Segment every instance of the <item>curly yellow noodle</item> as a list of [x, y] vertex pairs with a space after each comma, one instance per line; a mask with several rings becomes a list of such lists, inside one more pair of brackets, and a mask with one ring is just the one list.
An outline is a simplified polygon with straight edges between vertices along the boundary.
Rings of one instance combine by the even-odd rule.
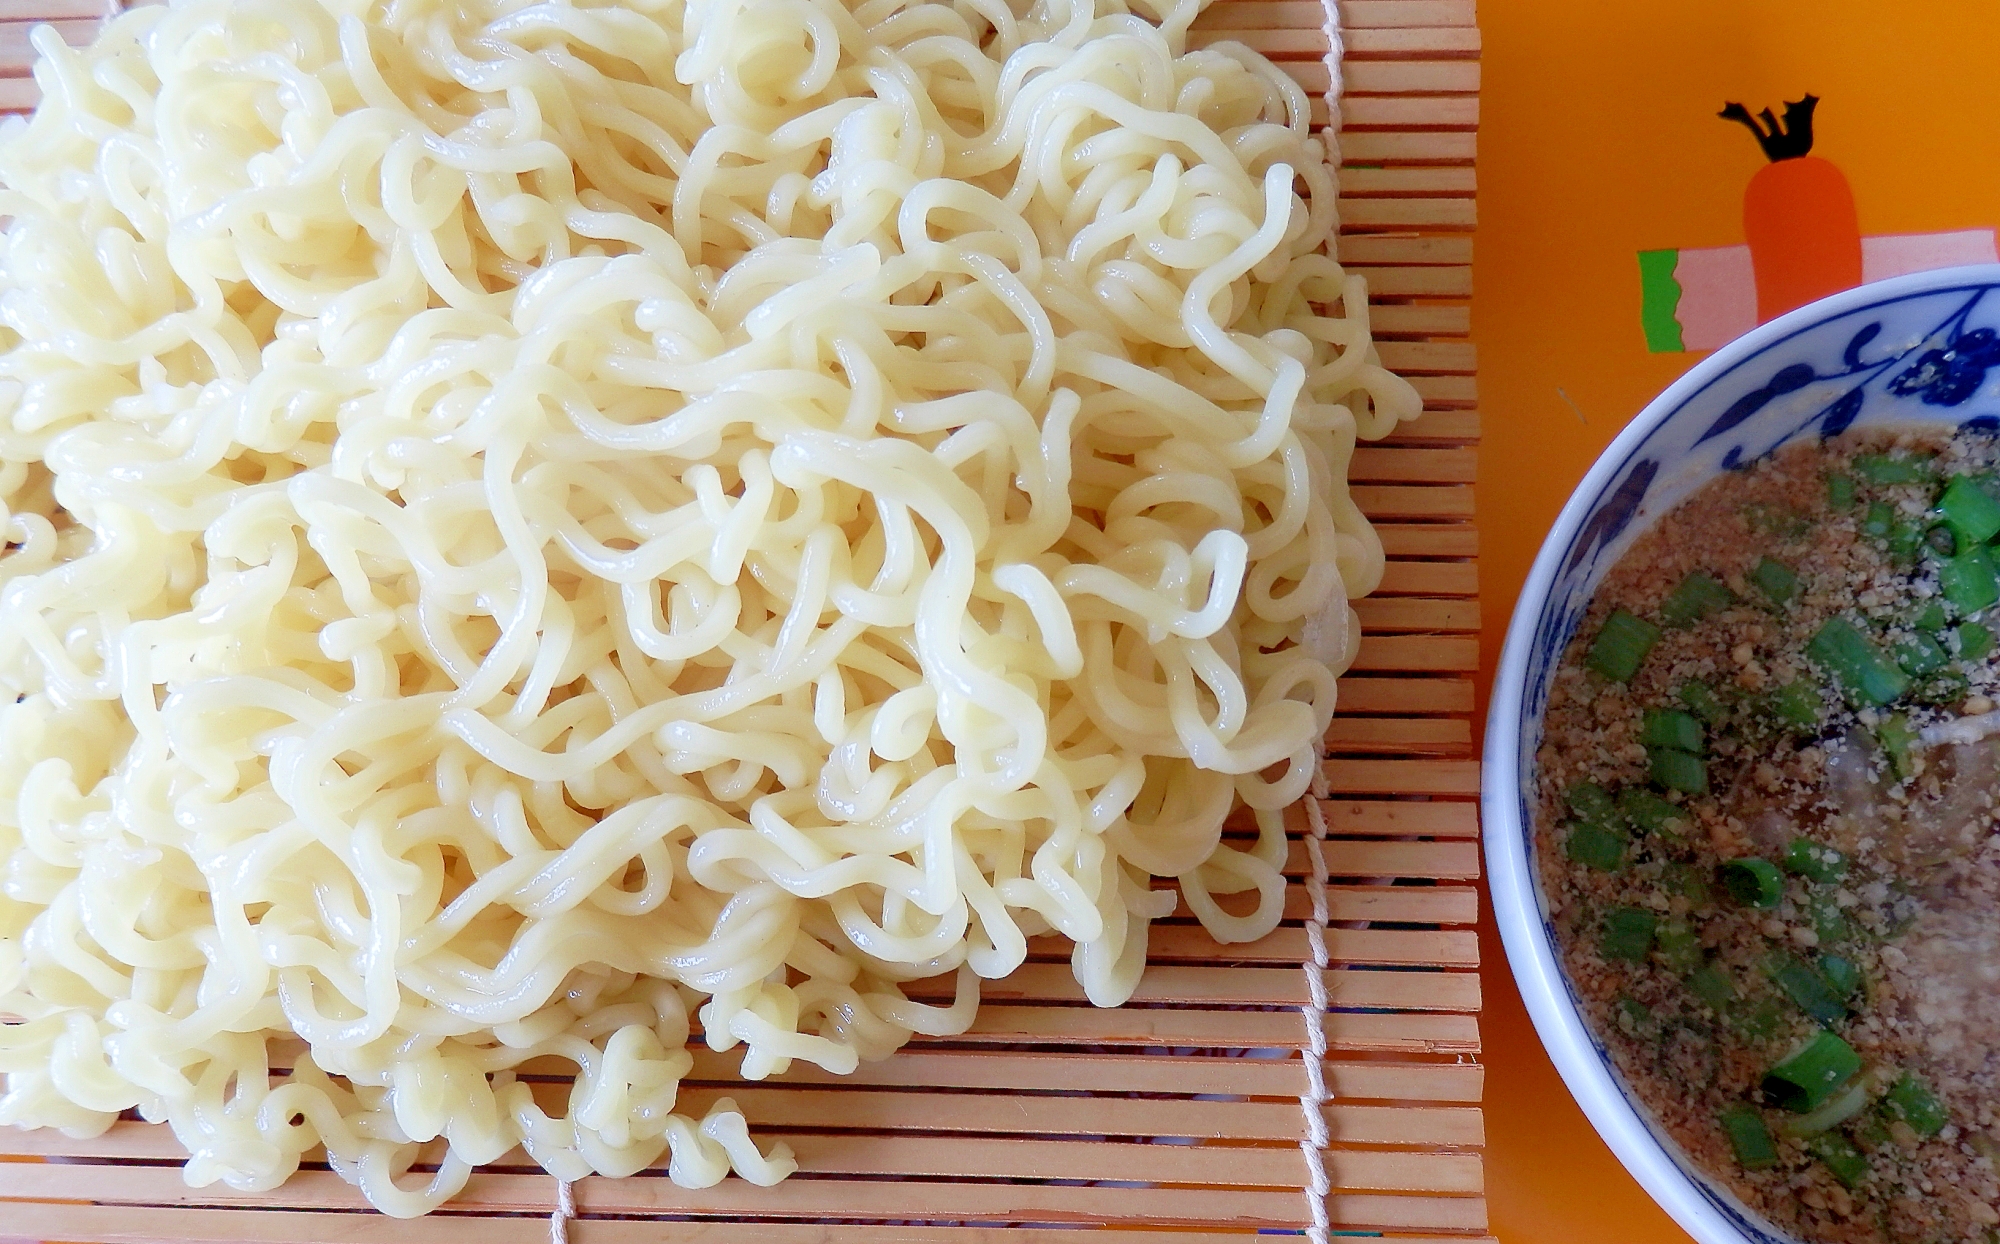
[[[1089, 999], [1116, 1006], [1133, 992], [1168, 876], [1216, 938], [1255, 940], [1282, 915], [1285, 806], [1305, 792], [1358, 633], [1347, 601], [1377, 584], [1382, 551], [1344, 483], [1357, 437], [1378, 437], [1420, 405], [1373, 353], [1364, 287], [1329, 255], [1335, 188], [1302, 91], [1245, 47], [1184, 48], [1197, 0], [183, 0], [124, 13], [80, 51], [39, 32], [39, 110], [0, 128], [0, 514], [0, 856], [0, 1121], [95, 1134], [130, 1109], [175, 1129], [192, 1183], [271, 1189], [315, 1148], [389, 1214], [425, 1213], [516, 1144], [562, 1179], [665, 1165], [683, 1185], [786, 1177], [789, 1149], [760, 1150], [726, 1098], [699, 1120], [674, 1111], [694, 1034], [762, 1078], [802, 1059], [834, 1071], [972, 1023], [979, 985], [1020, 965], [1034, 936], [1062, 934]], [[550, 1115], [515, 1071], [536, 1058], [574, 1066], [575, 1090]], [[956, 973], [949, 1006], [908, 1000], [902, 982]], [[1254, 845], [1224, 844], [1221, 822], [1239, 804], [1257, 816]]]

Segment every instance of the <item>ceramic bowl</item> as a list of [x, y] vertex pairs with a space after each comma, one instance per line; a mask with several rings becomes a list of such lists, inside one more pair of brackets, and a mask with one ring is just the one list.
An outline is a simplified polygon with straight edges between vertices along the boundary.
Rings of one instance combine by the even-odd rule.
[[1552, 677], [1598, 583], [1638, 534], [1712, 477], [1800, 438], [1830, 436], [1854, 426], [1924, 422], [2000, 429], [2000, 266], [1986, 265], [1916, 274], [1844, 291], [1761, 326], [1703, 360], [1646, 407], [1602, 454], [1566, 503], [1540, 551], [1515, 608], [1495, 678], [1486, 740], [1482, 798], [1486, 851], [1495, 917], [1528, 1012], [1568, 1088], [1618, 1158], [1673, 1218], [1703, 1244], [1791, 1244], [1792, 1240], [1694, 1165], [1638, 1100], [1584, 1023], [1576, 992], [1561, 970], [1537, 866], [1531, 816], [1534, 761]]

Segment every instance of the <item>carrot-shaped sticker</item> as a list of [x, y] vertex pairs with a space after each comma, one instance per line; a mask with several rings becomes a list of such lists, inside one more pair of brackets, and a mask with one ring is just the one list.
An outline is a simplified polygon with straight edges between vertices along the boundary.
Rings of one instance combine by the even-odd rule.
[[1755, 118], [1741, 103], [1729, 103], [1718, 115], [1749, 127], [1770, 162], [1749, 181], [1744, 200], [1744, 228], [1755, 276], [1758, 321], [1763, 322], [1819, 298], [1862, 283], [1862, 249], [1854, 198], [1844, 175], [1832, 162], [1810, 154], [1813, 143], [1812, 118], [1819, 99], [1809, 94], [1799, 101], [1786, 104], [1782, 124], [1767, 107]]

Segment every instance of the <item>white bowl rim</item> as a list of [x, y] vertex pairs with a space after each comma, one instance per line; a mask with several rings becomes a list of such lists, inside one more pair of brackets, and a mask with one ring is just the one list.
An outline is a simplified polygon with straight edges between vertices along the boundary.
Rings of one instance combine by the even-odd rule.
[[1518, 787], [1521, 720], [1532, 633], [1562, 564], [1591, 510], [1651, 433], [1702, 391], [1727, 376], [1743, 362], [1819, 324], [1872, 306], [1959, 287], [2000, 285], [2000, 263], [1934, 269], [1856, 287], [1800, 307], [1754, 329], [1703, 358], [1644, 407], [1602, 452], [1564, 505], [1540, 549], [1517, 598], [1493, 682], [1482, 756], [1482, 833], [1494, 918], [1526, 1009], [1561, 1078], [1595, 1129], [1648, 1194], [1685, 1230], [1703, 1244], [1745, 1244], [1746, 1237], [1696, 1186], [1655, 1138], [1613, 1077], [1577, 1011], [1547, 936], [1527, 858]]

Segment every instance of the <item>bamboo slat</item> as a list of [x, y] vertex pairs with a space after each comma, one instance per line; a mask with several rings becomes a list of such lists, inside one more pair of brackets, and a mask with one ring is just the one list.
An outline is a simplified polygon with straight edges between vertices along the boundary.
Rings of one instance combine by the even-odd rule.
[[1331, 836], [1443, 838], [1477, 838], [1479, 828], [1476, 808], [1472, 804], [1442, 801], [1404, 802], [1342, 800], [1328, 800], [1321, 805]]
[[34, 3], [14, 3], [0, 9], [0, 16], [10, 20], [39, 21], [55, 21], [69, 19], [101, 19], [116, 11], [117, 5], [107, 0], [34, 0]]
[[1410, 384], [1424, 400], [1427, 408], [1471, 407], [1477, 401], [1477, 384], [1473, 376], [1435, 376], [1413, 375], [1407, 378]]
[[[1378, 349], [1386, 367], [1404, 374], [1417, 373], [1472, 374], [1476, 368], [1476, 352], [1470, 342], [1452, 341], [1397, 341], [1380, 342]], [[1405, 200], [1384, 200], [1385, 204]]]
[[1247, 31], [1270, 30], [1293, 30], [1310, 32], [1320, 37], [1322, 48], [1325, 43], [1324, 29], [1325, 10], [1320, 0], [1217, 0], [1196, 19], [1194, 29]]
[[[1207, 1056], [956, 1050], [942, 1051], [916, 1047], [898, 1058], [863, 1064], [854, 1072], [838, 1076], [807, 1064], [797, 1064], [781, 1078], [791, 1084], [913, 1089], [1071, 1090], [1086, 1083], [1103, 1092], [1194, 1094], [1295, 1098], [1306, 1085], [1302, 1067], [1294, 1060], [1223, 1058]], [[1477, 1103], [1484, 1069], [1476, 1064], [1377, 1062], [1327, 1062], [1323, 1068], [1341, 1099]], [[697, 1049], [690, 1082], [731, 1080], [735, 1062], [724, 1055]], [[1329, 1111], [1354, 1109], [1336, 1100]]]
[[1462, 334], [1469, 331], [1469, 307], [1447, 305], [1439, 306], [1409, 304], [1377, 306], [1371, 309], [1371, 327], [1378, 340], [1393, 339], [1399, 335], [1422, 337], [1443, 334]]
[[1472, 761], [1349, 760], [1332, 759], [1325, 763], [1324, 768], [1332, 790], [1341, 794], [1400, 795], [1453, 795], [1476, 799], [1478, 793], [1478, 764]]
[[1343, 198], [1413, 194], [1470, 195], [1476, 192], [1475, 171], [1469, 166], [1421, 165], [1390, 167], [1348, 164], [1343, 170], [1341, 180]]
[[[1328, 1216], [1335, 1231], [1388, 1234], [1404, 1244], [1486, 1244], [1481, 1101], [1477, 779], [1471, 731], [1479, 619], [1474, 490], [1480, 422], [1470, 322], [1481, 43], [1471, 0], [1337, 0], [1344, 48], [1338, 258], [1367, 281], [1379, 357], [1418, 388], [1426, 413], [1354, 454], [1352, 496], [1375, 523], [1387, 561], [1377, 592], [1355, 604], [1364, 635], [1355, 671], [1342, 679], [1323, 764], [1329, 1010], [1316, 1018], [1326, 1043]], [[768, 1190], [731, 1178], [708, 1190], [679, 1189], [657, 1171], [576, 1184], [575, 1244], [997, 1244], [1226, 1244], [1259, 1230], [1296, 1232], [1305, 1221], [1305, 1069], [1306, 807], [1289, 808], [1282, 923], [1253, 944], [1219, 944], [1182, 900], [1150, 929], [1149, 967], [1131, 1004], [1109, 1011], [1086, 1002], [1060, 939], [1035, 939], [1021, 971], [986, 986], [973, 1028], [950, 1039], [919, 1039], [894, 1057], [839, 1077], [804, 1064], [754, 1084], [740, 1079], [737, 1054], [697, 1049], [680, 1108], [733, 1097], [762, 1138], [785, 1140], [801, 1158], [800, 1176]], [[317, 1158], [278, 1190], [252, 1193], [184, 1184], [179, 1144], [164, 1129], [129, 1119], [88, 1140], [0, 1128], [0, 1231], [29, 1238], [143, 1244], [391, 1244], [535, 1244], [548, 1239], [556, 1185], [518, 1150], [479, 1174], [447, 1209], [412, 1223], [381, 1218]], [[1194, 24], [1194, 46], [1239, 41], [1266, 54], [1315, 94], [1330, 84], [1323, 0], [1216, 0]], [[0, 0], [0, 112], [34, 106], [28, 29], [46, 20], [70, 43], [87, 39], [107, 0]], [[549, 1108], [566, 1098], [565, 1068], [552, 1062], [525, 1075]], [[1256, 828], [1241, 815], [1224, 832], [1246, 849]], [[949, 980], [913, 983], [918, 998], [948, 997]]]
[[[1465, 235], [1443, 234], [1402, 234], [1380, 235], [1343, 233], [1338, 240], [1338, 256], [1344, 264], [1361, 266], [1374, 265], [1469, 265], [1472, 255], [1471, 237]], [[1385, 295], [1371, 276], [1371, 303], [1380, 303]]]
[[[1267, 969], [1230, 961], [1225, 955], [1201, 965], [1163, 963], [1150, 965], [1131, 998], [1131, 1003], [1179, 1006], [1299, 1006], [1306, 998], [1303, 974], [1294, 966]], [[1340, 967], [1328, 971], [1328, 991], [1336, 1007], [1472, 1011], [1478, 1010], [1479, 984], [1476, 973], [1419, 973]], [[985, 983], [981, 997], [999, 1003], [1084, 1003], [1086, 996], [1066, 963], [1028, 963], [1000, 980]], [[910, 983], [904, 991], [914, 999], [949, 1001], [953, 984], [948, 978]], [[1477, 875], [1476, 863], [1454, 874], [1467, 880]], [[1335, 875], [1378, 876], [1389, 873], [1357, 870]], [[1384, 859], [1395, 859], [1402, 853], [1385, 850]], [[1362, 844], [1369, 846], [1399, 846], [1404, 844]], [[1444, 871], [1442, 861], [1432, 866]]]
[[[1357, 449], [1349, 465], [1349, 479], [1358, 482], [1470, 483], [1476, 478], [1477, 456], [1475, 449], [1439, 447], [1419, 449], [1387, 446], [1364, 446]], [[1401, 343], [1382, 343], [1383, 351]], [[1465, 361], [1469, 371], [1470, 361], [1468, 357]]]
[[1477, 139], [1473, 131], [1363, 131], [1343, 132], [1340, 141], [1340, 151], [1349, 165], [1396, 162], [1416, 166], [1437, 162], [1469, 162], [1475, 158]]
[[[1384, 876], [1435, 879], [1474, 879], [1479, 873], [1479, 854], [1474, 841], [1417, 839], [1383, 840], [1335, 838], [1324, 847], [1329, 875], [1361, 877]], [[1288, 862], [1287, 871], [1303, 871], [1306, 859], [1302, 849], [1297, 858]], [[1346, 764], [1371, 763], [1329, 761], [1329, 769]], [[1428, 762], [1372, 762], [1396, 764], [1422, 764]], [[1472, 768], [1470, 762], [1456, 762], [1460, 768]], [[1342, 790], [1339, 778], [1333, 781], [1336, 790]]]
[[1339, 0], [1338, 8], [1341, 27], [1348, 30], [1427, 27], [1476, 28], [1474, 0]]
[[1329, 748], [1357, 754], [1390, 754], [1468, 756], [1472, 750], [1470, 723], [1461, 719], [1383, 718], [1353, 716], [1335, 718], [1326, 736]]
[[1323, 32], [1300, 30], [1191, 30], [1189, 42], [1191, 47], [1202, 48], [1225, 42], [1240, 43], [1259, 53], [1276, 60], [1305, 55], [1323, 56], [1327, 47]]
[[[1332, 960], [1386, 965], [1473, 968], [1479, 966], [1476, 942], [1469, 932], [1445, 930], [1333, 929], [1324, 934]], [[1255, 942], [1232, 945], [1219, 944], [1207, 930], [1198, 925], [1165, 925], [1152, 928], [1148, 946], [1150, 959], [1162, 962], [1208, 962], [1223, 960], [1239, 964], [1262, 963], [1296, 964], [1308, 954], [1305, 930], [1283, 926]], [[1068, 959], [1069, 942], [1059, 939], [1031, 939], [1031, 956]]]
[[1404, 228], [1423, 227], [1446, 228], [1471, 228], [1476, 222], [1476, 205], [1470, 198], [1430, 198], [1396, 199], [1361, 197], [1341, 199], [1343, 223], [1351, 227]]
[[[1432, 884], [1388, 887], [1371, 885], [1335, 885], [1328, 887], [1329, 919], [1334, 922], [1378, 921], [1405, 924], [1470, 924], [1477, 918], [1476, 890], [1469, 887]], [[1303, 920], [1311, 908], [1304, 887], [1294, 884], [1287, 889], [1284, 911], [1285, 921]], [[1188, 921], [1194, 916], [1190, 909], [1178, 907], [1174, 918]]]
[[[969, 1031], [953, 1039], [955, 1044], [990, 1043], [1059, 1047], [1080, 1045], [1183, 1048], [1300, 1049], [1305, 1038], [1296, 1012], [1264, 1009], [1248, 1011], [1201, 1008], [1129, 1006], [1115, 1009], [1084, 1007], [1026, 1006], [995, 1003], [982, 1007]], [[1476, 1017], [1470, 1014], [1329, 1012], [1322, 1025], [1331, 1051], [1474, 1054], [1480, 1049]]]
[[1477, 60], [1419, 60], [1399, 59], [1392, 61], [1355, 60], [1345, 64], [1343, 79], [1346, 91], [1351, 95], [1374, 94], [1407, 94], [1411, 92], [1461, 93], [1472, 94], [1479, 90], [1480, 68]]
[[1470, 266], [1372, 266], [1360, 261], [1354, 261], [1354, 269], [1368, 279], [1372, 297], [1428, 297], [1469, 299], [1472, 291]]
[[1464, 636], [1364, 634], [1353, 669], [1367, 672], [1390, 671], [1473, 671], [1477, 669], [1478, 647], [1476, 638]]
[[1468, 559], [1476, 556], [1478, 549], [1477, 531], [1464, 524], [1398, 523], [1384, 521], [1375, 525], [1387, 557], [1397, 559], [1432, 558]]
[[1341, 679], [1339, 701], [1342, 711], [1357, 714], [1370, 713], [1415, 716], [1427, 714], [1468, 714], [1472, 712], [1474, 694], [1471, 680], [1438, 678], [1410, 679], [1390, 679], [1357, 676]]
[[1378, 593], [1397, 595], [1473, 596], [1477, 594], [1478, 583], [1476, 562], [1468, 561], [1413, 561], [1390, 561], [1386, 567], [1383, 578], [1377, 589]]
[[1349, 490], [1357, 504], [1369, 515], [1385, 519], [1469, 519], [1473, 513], [1473, 490], [1471, 486], [1384, 486], [1356, 485]]
[[[1362, 884], [1347, 886], [1337, 884], [1328, 887], [1329, 919], [1335, 923], [1377, 921], [1401, 924], [1468, 924], [1476, 920], [1476, 891], [1468, 887], [1432, 884], [1397, 886]], [[1283, 920], [1302, 921], [1309, 910], [1309, 898], [1302, 885], [1294, 884], [1287, 887]], [[1193, 911], [1180, 904], [1168, 922], [1154, 925], [1160, 931], [1194, 920]]]
[[93, 35], [99, 23], [94, 17], [82, 19], [52, 19], [24, 20], [0, 20], [0, 75], [19, 76], [28, 74], [34, 56], [28, 35], [35, 26], [46, 24], [51, 27], [63, 41], [73, 46], [87, 42]]
[[1343, 41], [1345, 53], [1350, 61], [1369, 56], [1391, 57], [1409, 55], [1455, 55], [1476, 56], [1481, 49], [1480, 33], [1475, 26], [1351, 29], [1344, 33]]
[[1385, 446], [1422, 444], [1463, 445], [1478, 441], [1480, 434], [1480, 420], [1477, 410], [1430, 410], [1402, 424], [1378, 443]]
[[1477, 602], [1449, 599], [1383, 597], [1366, 599], [1355, 604], [1366, 632], [1375, 635], [1399, 631], [1445, 632], [1452, 631], [1476, 631], [1480, 623]]
[[1473, 129], [1478, 123], [1478, 100], [1472, 96], [1440, 95], [1407, 96], [1397, 95], [1353, 96], [1343, 102], [1343, 120], [1346, 127], [1381, 129]]

